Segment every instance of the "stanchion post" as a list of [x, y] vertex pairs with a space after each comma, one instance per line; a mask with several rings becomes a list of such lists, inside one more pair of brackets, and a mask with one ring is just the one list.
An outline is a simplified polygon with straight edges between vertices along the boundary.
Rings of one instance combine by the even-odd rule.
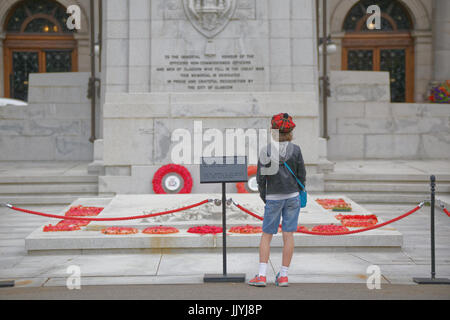
[[435, 261], [435, 194], [436, 178], [433, 174], [430, 177], [430, 228], [431, 250], [431, 278], [413, 278], [413, 282], [420, 284], [450, 284], [450, 279], [444, 278], [436, 278]]
[[222, 218], [223, 238], [223, 276], [226, 277], [227, 275], [227, 261], [226, 256], [227, 258], [226, 245], [226, 183], [222, 183]]
[[436, 275], [435, 268], [435, 191], [436, 179], [434, 175], [433, 174], [430, 178], [430, 187], [431, 191], [430, 204], [430, 216], [431, 244], [431, 278], [435, 280], [435, 273]]
[[[10, 287], [14, 287], [15, 285], [15, 281], [13, 280], [9, 280], [5, 281], [0, 281], [0, 288]], [[0, 207], [10, 207], [12, 206], [6, 203], [0, 203]]]
[[0, 281], [0, 288], [10, 287], [14, 287], [15, 285], [15, 281], [13, 280], [9, 281]]

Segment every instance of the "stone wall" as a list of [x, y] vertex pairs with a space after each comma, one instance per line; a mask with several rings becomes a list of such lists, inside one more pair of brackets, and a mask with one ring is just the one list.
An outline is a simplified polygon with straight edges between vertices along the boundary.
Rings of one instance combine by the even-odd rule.
[[448, 159], [450, 155], [450, 106], [439, 104], [409, 103], [390, 103], [389, 78], [386, 72], [338, 71], [333, 71], [330, 76], [332, 96], [329, 101], [328, 114], [328, 126], [330, 138], [328, 142], [328, 156], [330, 160], [349, 159]]
[[[228, 20], [223, 22], [223, 30], [213, 37], [209, 38], [197, 30], [195, 22], [189, 20], [182, 0], [136, 0], [130, 1], [110, 0], [104, 2], [105, 9], [104, 20], [103, 84], [106, 92], [167, 92], [192, 91], [185, 85], [177, 85], [173, 80], [181, 80], [180, 73], [167, 70], [171, 63], [181, 62], [183, 56], [198, 56], [200, 61], [215, 61], [223, 59], [223, 55], [255, 55], [250, 61], [252, 67], [263, 67], [264, 71], [241, 72], [244, 80], [251, 78], [253, 82], [242, 85], [235, 85], [231, 91], [294, 91], [308, 92], [317, 90], [317, 61], [315, 43], [315, 9], [313, 0], [253, 0], [233, 1], [235, 8]], [[176, 67], [180, 65], [171, 64]]]
[[90, 101], [86, 97], [89, 73], [45, 73], [41, 74], [30, 74], [29, 81], [29, 89], [28, 106], [12, 106], [0, 107], [0, 156], [0, 160], [92, 160], [93, 148], [89, 141], [90, 133]]
[[[99, 193], [105, 195], [111, 193], [152, 193], [151, 181], [155, 172], [163, 165], [174, 162], [171, 157], [172, 149], [176, 143], [171, 143], [171, 136], [174, 129], [182, 128], [190, 131], [193, 143], [194, 129], [194, 121], [201, 121], [203, 132], [209, 129], [217, 129], [224, 133], [226, 129], [242, 128], [245, 132], [246, 128], [259, 129], [269, 129], [271, 116], [282, 110], [292, 115], [297, 125], [293, 142], [301, 146], [308, 173], [308, 186], [310, 190], [323, 188], [323, 178], [318, 171], [319, 156], [318, 121], [318, 109], [310, 107], [317, 98], [313, 93], [271, 93], [144, 93], [139, 94], [111, 93], [107, 95], [104, 107], [104, 138], [103, 163], [105, 167], [105, 175], [99, 177]], [[220, 192], [220, 185], [199, 185], [199, 165], [194, 163], [199, 159], [192, 156], [192, 164], [184, 164], [190, 171], [194, 181], [193, 192]], [[246, 156], [254, 150], [247, 140], [246, 147]], [[229, 184], [229, 191], [236, 192], [234, 184]], [[211, 144], [206, 142], [202, 147]], [[194, 154], [194, 145], [191, 152]]]

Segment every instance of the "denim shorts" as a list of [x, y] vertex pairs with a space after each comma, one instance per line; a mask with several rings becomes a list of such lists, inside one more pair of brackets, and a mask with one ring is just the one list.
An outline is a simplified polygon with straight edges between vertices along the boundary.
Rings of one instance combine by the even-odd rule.
[[298, 196], [284, 200], [267, 200], [265, 206], [263, 225], [262, 229], [264, 233], [273, 234], [277, 234], [281, 218], [282, 218], [282, 231], [287, 232], [294, 232], [297, 230], [299, 213], [300, 213], [300, 200]]

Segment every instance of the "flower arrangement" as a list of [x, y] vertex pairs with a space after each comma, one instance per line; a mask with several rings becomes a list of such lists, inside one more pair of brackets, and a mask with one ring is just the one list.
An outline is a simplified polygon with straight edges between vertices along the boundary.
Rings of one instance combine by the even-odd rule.
[[450, 80], [448, 80], [442, 84], [431, 89], [431, 93], [429, 97], [428, 98], [430, 102], [437, 103], [450, 103]]
[[235, 226], [230, 228], [229, 231], [230, 232], [232, 233], [249, 234], [261, 233], [262, 231], [262, 227], [258, 226], [244, 225], [246, 226]]
[[334, 233], [347, 232], [350, 230], [346, 227], [344, 226], [329, 224], [331, 225], [318, 225], [313, 227], [311, 231], [315, 232], [324, 233]]
[[[80, 226], [81, 227], [87, 226], [91, 222], [88, 220], [74, 220], [67, 219], [59, 221], [55, 226], [50, 224], [43, 227], [43, 232], [69, 231], [81, 230]], [[80, 205], [76, 206], [72, 206], [65, 214], [65, 216], [70, 217], [97, 216], [104, 208], [102, 207], [87, 207]]]
[[224, 232], [222, 227], [205, 225], [206, 226], [198, 226], [192, 227], [187, 230], [188, 233], [205, 234], [215, 234]]
[[135, 234], [139, 232], [140, 231], [136, 228], [126, 227], [109, 227], [100, 231], [103, 232], [101, 233], [108, 235], [122, 235]]

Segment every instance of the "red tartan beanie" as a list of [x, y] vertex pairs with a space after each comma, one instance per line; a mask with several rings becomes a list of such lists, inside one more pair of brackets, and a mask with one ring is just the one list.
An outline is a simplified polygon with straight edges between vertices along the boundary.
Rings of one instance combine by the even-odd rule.
[[293, 118], [286, 113], [281, 113], [272, 117], [271, 123], [272, 127], [272, 129], [277, 129], [282, 133], [288, 133], [292, 131], [296, 126], [292, 119]]

